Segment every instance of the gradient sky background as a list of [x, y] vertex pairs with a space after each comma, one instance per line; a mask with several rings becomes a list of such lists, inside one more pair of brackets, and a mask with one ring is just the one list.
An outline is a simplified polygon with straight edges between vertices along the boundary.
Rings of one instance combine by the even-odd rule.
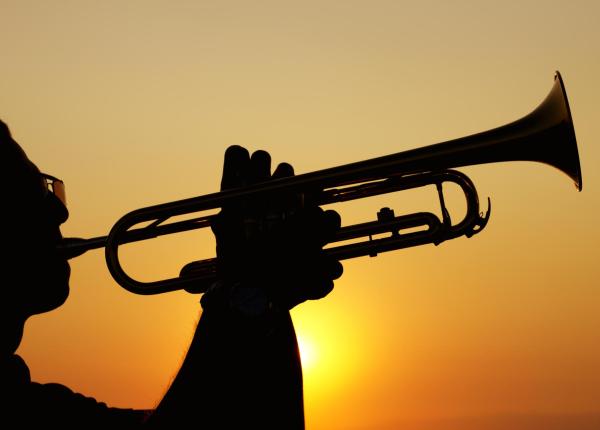
[[[223, 151], [232, 143], [270, 151], [275, 162], [290, 161], [300, 173], [385, 155], [481, 131], [518, 119], [540, 103], [552, 87], [554, 70], [562, 71], [571, 104], [583, 170], [583, 193], [577, 193], [571, 181], [557, 170], [535, 163], [506, 163], [460, 169], [472, 177], [483, 200], [490, 195], [494, 211], [487, 229], [477, 237], [347, 261], [344, 275], [328, 299], [300, 306], [293, 314], [305, 359], [305, 393], [308, 429], [425, 428], [591, 429], [600, 412], [600, 267], [598, 260], [600, 193], [599, 150], [600, 3], [593, 1], [421, 1], [254, 1], [0, 1], [0, 115], [40, 170], [65, 179], [71, 215], [63, 234], [88, 237], [106, 234], [119, 217], [136, 208], [218, 191]], [[198, 297], [180, 292], [150, 297], [135, 296], [118, 287], [107, 272], [102, 251], [93, 251], [72, 262], [71, 296], [62, 309], [30, 319], [19, 353], [28, 361], [34, 380], [58, 382], [115, 406], [149, 408], [158, 402], [183, 358], [199, 314]], [[186, 261], [212, 255], [210, 233], [196, 233], [123, 250], [127, 269], [143, 280], [175, 275]], [[435, 209], [434, 190], [418, 190], [338, 208], [347, 223], [373, 217], [380, 206], [392, 206], [397, 213]], [[461, 212], [460, 194], [450, 192], [451, 207]]]

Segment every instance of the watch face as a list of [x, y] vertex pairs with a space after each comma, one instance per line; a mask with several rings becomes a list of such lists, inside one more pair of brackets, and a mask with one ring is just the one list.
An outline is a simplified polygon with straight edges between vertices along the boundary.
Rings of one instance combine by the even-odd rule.
[[237, 285], [232, 287], [233, 289], [230, 296], [230, 306], [244, 315], [249, 316], [256, 316], [263, 315], [273, 307], [263, 288], [249, 287], [244, 287]]
[[201, 303], [204, 310], [211, 309], [232, 310], [242, 315], [256, 317], [264, 314], [276, 308], [264, 289], [253, 287], [245, 287], [238, 283], [233, 284], [217, 281], [204, 294], [201, 299]]

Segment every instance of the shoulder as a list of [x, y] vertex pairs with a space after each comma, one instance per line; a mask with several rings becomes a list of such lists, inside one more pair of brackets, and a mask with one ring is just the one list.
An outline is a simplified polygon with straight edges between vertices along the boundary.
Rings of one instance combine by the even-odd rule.
[[104, 403], [75, 392], [62, 384], [52, 383], [42, 384], [30, 381], [28, 368], [20, 357], [14, 355], [13, 366], [22, 375], [9, 386], [4, 386], [3, 398], [8, 400], [2, 402], [3, 416], [8, 417], [24, 425], [20, 427], [27, 428], [31, 425], [68, 425], [72, 424], [86, 428], [102, 427], [115, 424], [119, 427], [135, 427], [142, 424], [148, 412], [130, 409], [110, 408]]
[[31, 401], [37, 411], [44, 411], [44, 415], [57, 424], [72, 424], [80, 426], [105, 426], [114, 425], [132, 427], [140, 426], [147, 415], [146, 411], [110, 407], [105, 403], [73, 391], [64, 385], [53, 383], [42, 384], [31, 382]]

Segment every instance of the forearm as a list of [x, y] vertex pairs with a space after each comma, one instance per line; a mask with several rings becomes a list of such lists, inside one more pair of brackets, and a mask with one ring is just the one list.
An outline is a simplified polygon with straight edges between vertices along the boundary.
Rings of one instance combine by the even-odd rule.
[[245, 316], [232, 310], [208, 308], [202, 315], [191, 345], [183, 364], [175, 380], [149, 423], [162, 426], [171, 425], [175, 422], [190, 423], [199, 421], [205, 423], [219, 423], [219, 428], [242, 427], [303, 429], [302, 375], [295, 334], [289, 311], [271, 311], [259, 316]]

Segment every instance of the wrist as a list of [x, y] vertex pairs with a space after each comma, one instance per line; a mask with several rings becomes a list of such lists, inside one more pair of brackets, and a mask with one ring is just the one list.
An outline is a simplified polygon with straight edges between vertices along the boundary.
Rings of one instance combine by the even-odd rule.
[[202, 297], [200, 301], [203, 309], [219, 310], [223, 312], [231, 312], [246, 317], [258, 317], [278, 311], [278, 308], [269, 296], [264, 288], [245, 284], [241, 282], [225, 281], [220, 280], [215, 282]]

